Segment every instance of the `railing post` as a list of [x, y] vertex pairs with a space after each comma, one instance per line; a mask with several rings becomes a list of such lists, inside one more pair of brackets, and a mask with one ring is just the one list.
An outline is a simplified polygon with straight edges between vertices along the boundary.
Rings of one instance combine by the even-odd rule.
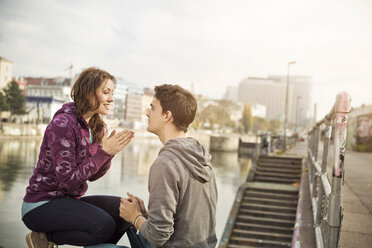
[[259, 133], [260, 132], [256, 131], [256, 147], [255, 156], [256, 162], [258, 161], [260, 154], [260, 144], [258, 143], [259, 141]]
[[350, 111], [351, 108], [350, 103], [351, 100], [349, 95], [345, 92], [342, 92], [337, 95], [335, 107], [336, 116], [335, 123], [335, 136], [334, 134], [335, 158], [332, 174], [332, 183], [331, 194], [329, 200], [328, 221], [329, 229], [328, 244], [328, 248], [334, 248], [338, 247], [342, 216], [342, 197], [341, 190], [342, 184], [344, 177], [344, 161], [346, 145], [347, 123], [347, 115]]
[[[319, 126], [316, 126], [314, 130], [314, 154], [313, 152], [314, 159], [315, 164], [318, 161], [319, 139]], [[312, 188], [313, 196], [314, 197], [318, 196], [317, 195], [317, 190], [316, 192], [317, 186], [317, 171], [314, 163], [313, 165], [312, 182], [313, 190]]]
[[[312, 159], [314, 155], [315, 145], [314, 147], [315, 137], [315, 129], [313, 129], [311, 130], [310, 141], [310, 149], [311, 153], [309, 157], [309, 169], [310, 183], [314, 182], [313, 181], [313, 177], [314, 167], [312, 160]], [[312, 190], [311, 193], [313, 193]]]
[[[330, 138], [332, 127], [327, 125], [325, 129], [325, 138], [324, 142], [322, 159], [321, 174], [325, 174], [327, 171], [327, 162], [329, 146], [330, 142]], [[319, 182], [319, 188], [317, 202], [317, 211], [316, 215], [315, 226], [320, 225], [321, 212], [323, 204], [322, 205], [324, 190], [323, 183]]]

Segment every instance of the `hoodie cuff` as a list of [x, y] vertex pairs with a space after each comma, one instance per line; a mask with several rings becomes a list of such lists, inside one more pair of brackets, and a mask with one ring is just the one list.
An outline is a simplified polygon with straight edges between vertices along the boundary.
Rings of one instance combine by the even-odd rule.
[[114, 157], [114, 156], [109, 154], [99, 147], [97, 150], [97, 151], [92, 157], [92, 159], [95, 163], [97, 165], [100, 167], [106, 162]]

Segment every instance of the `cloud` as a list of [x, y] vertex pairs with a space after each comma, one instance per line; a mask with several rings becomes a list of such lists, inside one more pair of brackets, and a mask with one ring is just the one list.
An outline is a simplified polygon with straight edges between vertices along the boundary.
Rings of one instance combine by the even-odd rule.
[[298, 63], [290, 68], [293, 75], [310, 75], [314, 77], [314, 99], [319, 105], [319, 113], [328, 109], [329, 102], [323, 99], [332, 99], [341, 86], [353, 92], [356, 102], [369, 103], [372, 99], [365, 96], [372, 91], [372, 76], [369, 71], [372, 66], [372, 19], [372, 7], [369, 1], [280, 1], [224, 1], [220, 0], [190, 1], [173, 1], [169, 0], [149, 1], [48, 1], [44, 0], [26, 1], [15, 0], [9, 1], [0, 0], [0, 55], [14, 61], [14, 74], [22, 76], [69, 76], [65, 68], [72, 62], [75, 74], [87, 66], [99, 66], [117, 75], [145, 86], [152, 86], [159, 83], [178, 83], [189, 88], [192, 82], [197, 92], [216, 98], [221, 97], [228, 85], [237, 85], [244, 78], [250, 76], [265, 76], [269, 74], [286, 74], [287, 61], [294, 60]]

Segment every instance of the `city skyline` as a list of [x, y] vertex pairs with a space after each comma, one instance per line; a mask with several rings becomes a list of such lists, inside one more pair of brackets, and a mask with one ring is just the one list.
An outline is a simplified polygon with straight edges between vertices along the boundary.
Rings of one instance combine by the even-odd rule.
[[372, 66], [372, 30], [372, 3], [365, 1], [269, 1], [257, 2], [235, 1], [189, 1], [185, 2], [161, 1], [154, 3], [150, 1], [136, 2], [110, 1], [103, 3], [99, 1], [2, 1], [0, 3], [0, 46], [1, 56], [14, 62], [13, 76], [42, 76], [46, 77], [69, 76], [69, 71], [65, 70], [70, 64], [74, 64], [73, 73], [78, 73], [82, 68], [97, 66], [129, 81], [138, 83], [141, 87], [151, 87], [160, 83], [177, 83], [189, 89], [194, 85], [195, 92], [215, 99], [222, 98], [228, 86], [237, 86], [241, 80], [247, 77], [263, 77], [270, 74], [285, 75], [287, 71], [287, 62], [294, 60], [298, 62], [290, 67], [290, 75], [308, 75], [314, 78], [313, 96], [317, 106], [318, 120], [330, 109], [338, 92], [344, 89], [351, 94], [353, 107], [372, 103], [372, 72], [369, 71]]

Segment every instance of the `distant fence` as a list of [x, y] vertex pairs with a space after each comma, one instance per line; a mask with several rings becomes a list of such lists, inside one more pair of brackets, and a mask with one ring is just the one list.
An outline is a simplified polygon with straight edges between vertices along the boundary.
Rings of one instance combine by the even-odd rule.
[[[309, 135], [307, 164], [309, 169], [310, 188], [312, 203], [315, 228], [316, 242], [318, 248], [335, 248], [339, 246], [342, 218], [342, 213], [343, 209], [342, 204], [342, 186], [344, 178], [344, 166], [346, 145], [347, 125], [348, 115], [351, 110], [351, 99], [349, 93], [342, 92], [337, 95], [335, 104], [329, 113], [310, 130]], [[331, 150], [334, 153], [332, 161], [332, 177], [327, 172], [328, 152]], [[323, 153], [320, 160], [318, 160], [319, 142], [321, 134], [324, 141], [323, 149]], [[320, 132], [320, 126], [325, 123], [325, 129]], [[331, 140], [333, 144], [333, 149], [329, 149]], [[331, 178], [331, 183], [328, 179]]]

